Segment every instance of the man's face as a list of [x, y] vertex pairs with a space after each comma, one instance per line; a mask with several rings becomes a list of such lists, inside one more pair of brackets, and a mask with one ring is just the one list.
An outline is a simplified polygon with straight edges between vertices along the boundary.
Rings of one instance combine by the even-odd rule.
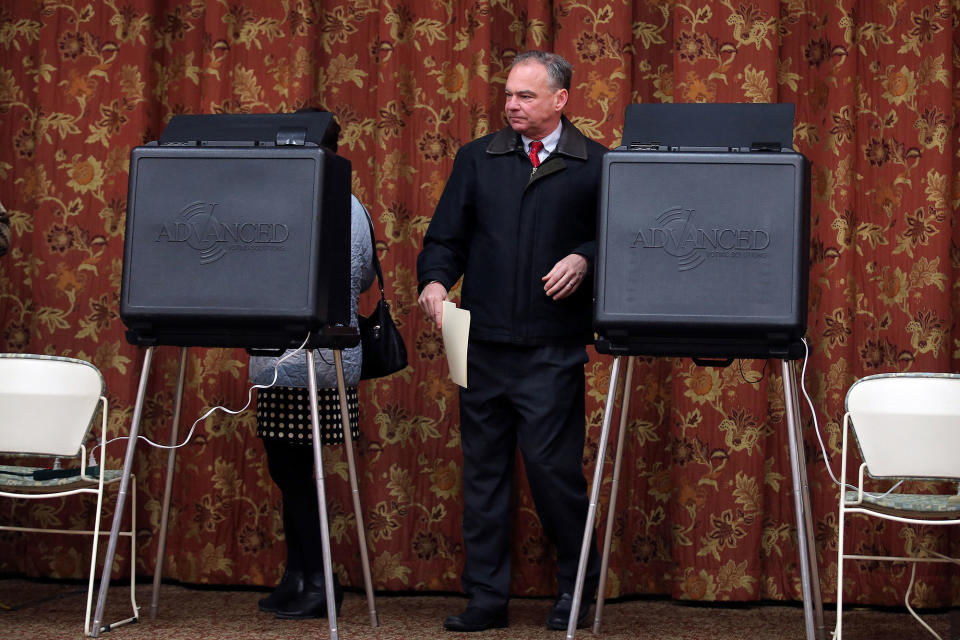
[[546, 68], [538, 62], [527, 62], [513, 67], [508, 75], [505, 92], [506, 98], [505, 113], [509, 123], [514, 131], [530, 138], [539, 139], [551, 133], [559, 124], [562, 111], [567, 101], [568, 93], [566, 89], [553, 90], [550, 85]]

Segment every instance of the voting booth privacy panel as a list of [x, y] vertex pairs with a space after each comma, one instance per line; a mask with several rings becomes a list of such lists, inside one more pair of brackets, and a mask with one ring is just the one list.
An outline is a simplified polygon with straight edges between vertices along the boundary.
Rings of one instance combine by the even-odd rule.
[[120, 312], [130, 342], [141, 345], [276, 348], [297, 346], [323, 326], [349, 323], [350, 162], [321, 145], [329, 135], [336, 141], [336, 125], [329, 112], [288, 114], [175, 115], [157, 143], [136, 147], [131, 151], [127, 221], [124, 249]]
[[739, 104], [639, 105], [628, 107], [622, 146], [604, 156], [599, 216], [594, 319], [600, 352], [695, 357], [801, 357], [807, 314], [809, 214], [809, 167], [804, 156], [791, 150], [793, 105]]
[[[599, 212], [594, 308], [597, 351], [614, 354], [581, 553], [571, 609], [577, 611], [582, 600], [594, 594], [584, 592], [585, 573], [615, 406], [622, 355], [628, 355], [593, 627], [598, 634], [601, 623], [623, 445], [630, 401], [634, 360], [637, 355], [692, 357], [697, 364], [727, 365], [735, 358], [776, 358], [782, 361], [785, 417], [797, 529], [797, 546], [807, 640], [823, 638], [824, 625], [795, 373], [790, 360], [803, 357], [807, 310], [809, 221], [809, 176], [806, 158], [792, 150], [793, 105], [754, 104], [638, 104], [627, 108], [622, 146], [604, 155]], [[577, 620], [570, 618], [566, 639], [573, 640]]]
[[[115, 511], [120, 515], [132, 469], [154, 349], [158, 345], [180, 345], [181, 350], [154, 575], [151, 618], [157, 615], [178, 437], [179, 413], [183, 398], [188, 347], [243, 347], [252, 352], [274, 352], [304, 344], [313, 437], [312, 442], [330, 638], [337, 639], [336, 609], [317, 400], [315, 348], [333, 348], [347, 465], [371, 624], [378, 625], [366, 547], [340, 349], [359, 343], [359, 331], [350, 325], [351, 164], [322, 145], [336, 146], [337, 129], [330, 112], [311, 111], [292, 114], [219, 114], [174, 117], [158, 143], [135, 148], [131, 153], [120, 311], [130, 343], [146, 346]], [[110, 627], [101, 627], [121, 518], [114, 516], [92, 628], [94, 637]]]

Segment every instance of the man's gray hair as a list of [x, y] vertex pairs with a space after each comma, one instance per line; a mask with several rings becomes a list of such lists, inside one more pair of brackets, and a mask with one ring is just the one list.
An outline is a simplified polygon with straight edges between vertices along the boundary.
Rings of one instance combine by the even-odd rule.
[[551, 88], [556, 91], [562, 88], [570, 91], [573, 70], [572, 64], [559, 54], [537, 50], [531, 50], [519, 54], [514, 57], [512, 66], [534, 62], [541, 64], [546, 68]]

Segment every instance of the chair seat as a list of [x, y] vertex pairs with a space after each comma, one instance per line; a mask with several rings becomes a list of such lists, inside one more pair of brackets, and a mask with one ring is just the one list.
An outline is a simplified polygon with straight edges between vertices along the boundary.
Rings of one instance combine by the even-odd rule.
[[[67, 490], [84, 487], [94, 487], [97, 483], [98, 478], [89, 476], [87, 480], [82, 480], [79, 475], [43, 480], [35, 480], [32, 472], [45, 468], [13, 465], [0, 465], [0, 489], [15, 490], [22, 492], [43, 493]], [[108, 483], [121, 479], [122, 470], [104, 470], [104, 482]]]
[[936, 519], [954, 517], [960, 517], [960, 496], [954, 495], [922, 494], [894, 493], [878, 497], [873, 497], [864, 492], [862, 504], [857, 505], [858, 491], [847, 490], [845, 494], [845, 506], [854, 508], [859, 506], [882, 513], [918, 518]]

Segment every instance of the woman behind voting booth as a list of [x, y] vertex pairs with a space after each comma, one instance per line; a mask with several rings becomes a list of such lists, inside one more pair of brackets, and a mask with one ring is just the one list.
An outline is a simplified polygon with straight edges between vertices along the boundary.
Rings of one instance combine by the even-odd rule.
[[[282, 493], [282, 516], [286, 542], [286, 567], [280, 582], [272, 593], [258, 602], [260, 610], [276, 614], [277, 618], [292, 619], [326, 617], [326, 598], [317, 496], [313, 466], [313, 447], [306, 353], [302, 351], [279, 364], [277, 385], [257, 392], [257, 434], [264, 444], [270, 476]], [[373, 251], [367, 212], [359, 201], [351, 194], [351, 222], [350, 325], [357, 326], [358, 294], [370, 287], [374, 279], [372, 260]], [[342, 424], [333, 353], [325, 348], [317, 352], [316, 362], [319, 426], [324, 445], [343, 442]], [[361, 345], [342, 351], [343, 372], [347, 388], [348, 410], [352, 437], [359, 438], [357, 387], [361, 371]], [[250, 359], [249, 378], [255, 384], [271, 384], [279, 357], [255, 357]], [[324, 139], [324, 145], [336, 152], [338, 127], [332, 122]], [[334, 574], [335, 600], [338, 614], [343, 596], [338, 579]]]

